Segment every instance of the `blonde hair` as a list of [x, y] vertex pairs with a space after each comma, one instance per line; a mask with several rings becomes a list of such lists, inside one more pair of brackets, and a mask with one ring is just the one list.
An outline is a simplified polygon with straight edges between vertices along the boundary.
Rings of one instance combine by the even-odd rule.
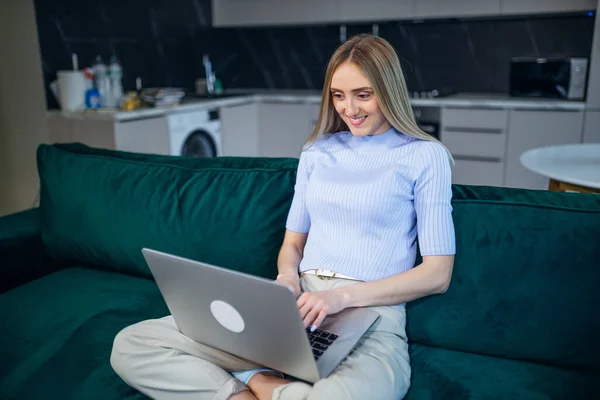
[[[307, 146], [316, 141], [321, 134], [328, 134], [349, 130], [347, 125], [338, 114], [334, 108], [330, 88], [333, 75], [339, 66], [346, 62], [350, 62], [357, 66], [368, 79], [372, 87], [381, 110], [389, 123], [396, 129], [404, 134], [418, 139], [441, 143], [438, 139], [420, 129], [415, 120], [401, 66], [395, 50], [385, 39], [367, 34], [361, 34], [352, 37], [338, 47], [332, 56], [327, 67], [325, 80], [323, 88], [319, 119], [313, 132], [306, 142]], [[445, 147], [452, 165], [454, 163], [451, 154]]]

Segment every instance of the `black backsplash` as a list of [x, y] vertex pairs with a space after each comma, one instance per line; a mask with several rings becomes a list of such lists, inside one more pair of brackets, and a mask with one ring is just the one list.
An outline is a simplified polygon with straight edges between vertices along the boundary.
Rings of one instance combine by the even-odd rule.
[[[44, 78], [47, 85], [55, 79], [58, 70], [71, 68], [71, 53], [77, 53], [80, 67], [90, 66], [99, 53], [106, 63], [114, 52], [124, 67], [124, 85], [126, 90], [134, 89], [136, 77], [141, 77], [144, 87], [171, 86], [193, 90], [195, 80], [204, 76], [202, 55], [209, 54], [216, 74], [226, 88], [321, 89], [328, 59], [340, 42], [339, 24], [283, 27], [237, 28], [211, 28], [210, 0], [90, 0], [82, 3], [69, 0], [35, 0]], [[590, 57], [595, 17], [582, 13], [541, 17], [531, 16], [526, 18], [445, 20], [378, 22], [380, 36], [388, 40], [396, 49], [401, 59], [410, 92], [448, 87], [458, 92], [508, 93], [509, 63], [512, 56], [531, 56], [540, 57], [559, 56]], [[372, 24], [347, 24], [347, 36], [371, 31]], [[51, 92], [46, 89], [48, 108], [56, 108], [57, 104]]]

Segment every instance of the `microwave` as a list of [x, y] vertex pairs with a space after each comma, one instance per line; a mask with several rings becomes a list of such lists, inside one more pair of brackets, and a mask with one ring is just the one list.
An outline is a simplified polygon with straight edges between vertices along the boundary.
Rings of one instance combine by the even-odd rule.
[[588, 71], [588, 58], [522, 58], [511, 58], [510, 69], [510, 95], [518, 97], [557, 98], [571, 100], [583, 100], [585, 96]]

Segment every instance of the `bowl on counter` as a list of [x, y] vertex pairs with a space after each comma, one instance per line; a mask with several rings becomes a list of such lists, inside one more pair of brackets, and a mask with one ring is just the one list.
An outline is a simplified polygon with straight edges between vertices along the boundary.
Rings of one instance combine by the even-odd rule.
[[145, 104], [149, 106], [158, 108], [163, 107], [171, 107], [180, 104], [181, 100], [185, 96], [185, 92], [183, 89], [175, 88], [148, 88], [141, 91], [141, 99]]

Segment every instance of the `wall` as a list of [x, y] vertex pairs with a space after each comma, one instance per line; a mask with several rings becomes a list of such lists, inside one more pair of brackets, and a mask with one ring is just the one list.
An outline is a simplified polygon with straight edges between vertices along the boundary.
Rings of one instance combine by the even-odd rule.
[[0, 216], [31, 207], [36, 200], [39, 186], [35, 158], [36, 147], [47, 140], [46, 111], [38, 41], [33, 0], [1, 0], [0, 5], [0, 53], [2, 57], [0, 64]]
[[[136, 77], [141, 77], [144, 86], [176, 86], [192, 90], [195, 79], [204, 76], [202, 54], [210, 54], [217, 75], [227, 87], [250, 88], [321, 89], [327, 60], [339, 42], [339, 25], [314, 25], [287, 27], [233, 28], [210, 28], [210, 0], [182, 0], [175, 3], [164, 0], [132, 0], [120, 3], [115, 0], [91, 0], [79, 3], [66, 0], [35, 0], [38, 19], [45, 79], [47, 83], [55, 79], [57, 70], [71, 67], [71, 53], [77, 53], [82, 66], [91, 64], [98, 53], [107, 60], [114, 52], [125, 66], [125, 88], [133, 90]], [[506, 19], [434, 20], [421, 22], [401, 21], [379, 23], [380, 35], [390, 41], [397, 49], [405, 68], [409, 90], [414, 91], [437, 89], [448, 86], [456, 91], [507, 93], [509, 60], [514, 56], [546, 57], [555, 55], [585, 57], [590, 55], [595, 17], [582, 13], [547, 17], [522, 17]], [[371, 31], [372, 24], [347, 24], [347, 35]], [[48, 105], [57, 106], [52, 95], [48, 95]]]

